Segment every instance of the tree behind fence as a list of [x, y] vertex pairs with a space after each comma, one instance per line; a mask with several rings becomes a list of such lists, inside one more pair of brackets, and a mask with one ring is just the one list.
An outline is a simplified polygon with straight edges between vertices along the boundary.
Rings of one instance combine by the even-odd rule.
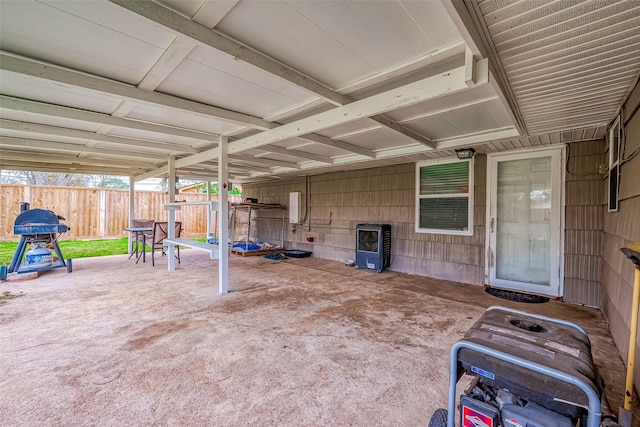
[[[128, 235], [122, 230], [129, 225], [129, 190], [89, 188], [12, 185], [0, 185], [0, 240], [18, 240], [19, 236], [13, 235], [13, 226], [16, 218], [19, 214], [19, 206], [21, 202], [30, 203], [31, 208], [38, 208], [50, 210], [67, 219], [64, 221], [71, 229], [60, 237], [65, 240], [82, 239], [117, 238]], [[168, 217], [163, 205], [167, 200], [167, 195], [163, 193], [144, 191], [135, 191], [135, 217], [153, 219], [157, 221], [166, 221]], [[207, 219], [207, 210], [205, 206], [188, 206], [177, 212], [175, 220], [183, 222], [184, 237], [204, 237], [206, 233]], [[207, 194], [182, 193], [176, 196], [178, 200], [193, 201], [207, 201]], [[230, 202], [241, 202], [240, 196], [230, 196]], [[213, 195], [211, 200], [217, 200], [217, 195]]]

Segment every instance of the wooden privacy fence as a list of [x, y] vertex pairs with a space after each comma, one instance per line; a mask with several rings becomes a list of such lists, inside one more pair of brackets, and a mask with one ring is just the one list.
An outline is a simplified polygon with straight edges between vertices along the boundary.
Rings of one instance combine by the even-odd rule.
[[[65, 218], [65, 222], [71, 229], [60, 238], [65, 240], [111, 238], [123, 237], [128, 234], [122, 230], [129, 225], [129, 190], [68, 187], [9, 185], [0, 185], [0, 240], [18, 240], [19, 236], [13, 235], [13, 226], [20, 209], [20, 202], [30, 203], [31, 208], [48, 209]], [[163, 205], [167, 199], [166, 193], [143, 191], [135, 191], [135, 217], [153, 219], [157, 221], [166, 221], [168, 217]], [[175, 220], [183, 222], [183, 236], [188, 237], [206, 236], [207, 210], [205, 206], [188, 206], [177, 212]], [[175, 199], [182, 201], [207, 201], [207, 194], [180, 193]], [[238, 202], [242, 200], [240, 196], [229, 196], [229, 202]], [[217, 200], [217, 195], [211, 195], [212, 200]]]

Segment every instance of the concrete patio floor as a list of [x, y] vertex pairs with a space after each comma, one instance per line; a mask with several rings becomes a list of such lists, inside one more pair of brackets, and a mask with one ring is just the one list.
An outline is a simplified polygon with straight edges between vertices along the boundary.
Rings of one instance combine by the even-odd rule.
[[174, 273], [166, 272], [166, 257], [136, 265], [126, 255], [74, 260], [74, 273], [61, 269], [44, 272], [35, 280], [0, 283], [0, 291], [23, 295], [0, 304], [0, 426], [88, 425], [105, 426], [140, 425], [207, 426], [272, 425], [378, 425], [409, 426], [426, 425], [434, 409], [447, 406], [449, 349], [489, 305], [501, 305], [573, 321], [589, 331], [595, 359], [607, 384], [607, 394], [616, 413], [623, 397], [625, 369], [600, 311], [553, 301], [543, 304], [512, 303], [487, 295], [482, 288], [397, 273], [356, 270], [338, 262], [313, 258], [273, 261], [259, 257], [230, 256], [230, 294], [221, 297], [217, 292], [217, 263], [201, 252], [181, 250], [182, 262]]

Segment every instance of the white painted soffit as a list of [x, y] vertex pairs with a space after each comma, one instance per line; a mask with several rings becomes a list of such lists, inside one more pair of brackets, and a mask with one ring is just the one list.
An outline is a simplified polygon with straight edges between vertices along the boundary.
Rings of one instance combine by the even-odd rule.
[[564, 1], [542, 2], [524, 0], [505, 2], [493, 0], [464, 1], [478, 19], [481, 32], [488, 38], [497, 54], [529, 133], [536, 134], [606, 125], [614, 118], [623, 100], [640, 73], [640, 2], [625, 0]]

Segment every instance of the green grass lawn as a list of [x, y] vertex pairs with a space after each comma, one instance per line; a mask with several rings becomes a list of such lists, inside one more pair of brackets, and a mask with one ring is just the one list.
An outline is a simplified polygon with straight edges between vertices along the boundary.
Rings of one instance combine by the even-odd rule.
[[[112, 255], [123, 254], [127, 254], [127, 237], [119, 239], [97, 240], [60, 240], [59, 243], [62, 253], [65, 259], [71, 259]], [[18, 242], [0, 242], [0, 264], [9, 264], [17, 247]], [[205, 238], [196, 238], [195, 240], [204, 242]]]
[[[119, 239], [99, 240], [60, 240], [59, 243], [61, 251], [65, 259], [70, 259], [90, 257], [110, 255], [123, 254], [127, 254], [127, 237]], [[17, 242], [0, 242], [0, 264], [9, 264], [17, 246]]]

